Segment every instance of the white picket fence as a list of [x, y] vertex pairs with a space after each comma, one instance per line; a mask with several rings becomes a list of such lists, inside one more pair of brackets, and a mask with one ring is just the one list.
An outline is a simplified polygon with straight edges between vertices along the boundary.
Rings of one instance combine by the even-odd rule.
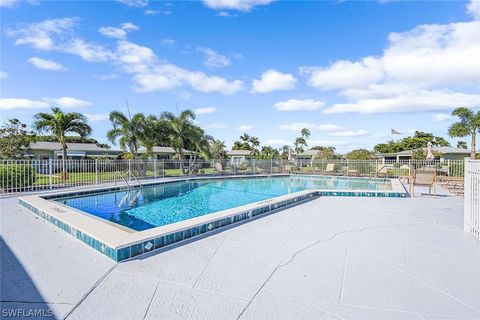
[[465, 232], [471, 233], [476, 239], [480, 241], [480, 160], [475, 160], [465, 159], [465, 179], [464, 202], [464, 228]]

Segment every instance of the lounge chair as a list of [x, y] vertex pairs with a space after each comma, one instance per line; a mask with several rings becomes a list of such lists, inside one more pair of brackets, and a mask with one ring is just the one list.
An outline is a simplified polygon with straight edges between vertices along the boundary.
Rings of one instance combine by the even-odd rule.
[[419, 170], [414, 172], [413, 180], [411, 184], [410, 185], [410, 192], [413, 198], [415, 195], [415, 186], [420, 186], [429, 187], [429, 194], [431, 194], [431, 190], [433, 186], [433, 190], [435, 198], [436, 198], [436, 190], [435, 185], [436, 175], [435, 171], [427, 170]]
[[215, 171], [216, 173], [221, 174], [225, 173], [225, 169], [224, 171], [223, 168], [222, 163], [218, 162], [216, 162], [214, 166]]
[[457, 195], [463, 195], [464, 191], [464, 178], [462, 177], [457, 177], [443, 176], [438, 178], [439, 181], [441, 185], [447, 189], [448, 191]]
[[334, 174], [335, 170], [334, 171], [335, 167], [335, 164], [333, 163], [328, 163], [326, 166], [325, 170], [321, 173], [324, 174]]

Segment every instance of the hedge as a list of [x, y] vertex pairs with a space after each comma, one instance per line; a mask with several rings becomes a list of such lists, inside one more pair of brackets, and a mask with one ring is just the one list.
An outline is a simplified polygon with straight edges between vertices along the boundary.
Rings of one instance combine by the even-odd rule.
[[34, 184], [36, 179], [36, 174], [35, 169], [33, 166], [25, 164], [0, 164], [0, 189], [15, 189], [28, 187]]

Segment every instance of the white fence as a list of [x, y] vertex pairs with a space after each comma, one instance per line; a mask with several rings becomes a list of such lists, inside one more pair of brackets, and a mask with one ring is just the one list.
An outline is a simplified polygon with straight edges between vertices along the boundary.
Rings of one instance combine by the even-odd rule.
[[141, 179], [186, 176], [197, 176], [292, 173], [336, 175], [373, 177], [371, 176], [396, 178], [411, 175], [413, 170], [427, 168], [436, 170], [438, 175], [461, 177], [464, 173], [464, 160], [446, 161], [434, 161], [414, 160], [408, 161], [354, 160], [321, 160], [298, 162], [279, 159], [253, 159], [240, 163], [233, 163], [229, 160], [187, 160], [183, 161], [173, 160], [112, 160], [108, 159], [86, 160], [65, 160], [65, 170], [61, 159], [49, 160], [0, 160], [0, 193], [22, 192], [35, 190], [54, 189], [84, 185], [95, 185], [105, 183], [111, 183], [124, 180], [131, 180], [135, 177]]
[[478, 240], [480, 240], [480, 160], [475, 160], [465, 159], [465, 176], [464, 211], [464, 231], [470, 233]]

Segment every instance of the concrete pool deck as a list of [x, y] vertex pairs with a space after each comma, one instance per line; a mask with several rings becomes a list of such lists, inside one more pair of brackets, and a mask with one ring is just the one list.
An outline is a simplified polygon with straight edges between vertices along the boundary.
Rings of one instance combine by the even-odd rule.
[[18, 197], [0, 199], [1, 245], [1, 309], [6, 310], [53, 310], [56, 318], [79, 319], [362, 319], [480, 319], [480, 243], [463, 231], [463, 201], [462, 197], [422, 195], [414, 198], [371, 198], [323, 197], [158, 253], [120, 263], [116, 263], [18, 206]]

